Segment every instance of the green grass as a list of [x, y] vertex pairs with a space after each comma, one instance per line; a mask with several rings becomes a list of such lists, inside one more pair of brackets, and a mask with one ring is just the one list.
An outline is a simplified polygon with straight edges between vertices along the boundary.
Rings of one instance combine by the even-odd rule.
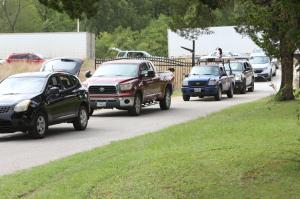
[[299, 101], [271, 104], [266, 99], [261, 101], [237, 106], [218, 113], [183, 124], [168, 128], [158, 132], [119, 142], [88, 152], [79, 154], [45, 165], [11, 175], [0, 177], [0, 198], [131, 198], [223, 198], [295, 198], [300, 198], [300, 145], [299, 141], [300, 133], [300, 125], [296, 115], [300, 106]]

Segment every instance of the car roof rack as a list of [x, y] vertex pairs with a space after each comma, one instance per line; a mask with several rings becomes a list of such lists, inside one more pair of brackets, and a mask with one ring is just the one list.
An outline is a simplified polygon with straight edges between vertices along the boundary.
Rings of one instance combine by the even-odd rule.
[[229, 62], [235, 59], [233, 58], [203, 58], [205, 59], [201, 59], [197, 62], [201, 65], [201, 63], [205, 63], [206, 66], [208, 63], [222, 64], [224, 65], [226, 63], [231, 63]]

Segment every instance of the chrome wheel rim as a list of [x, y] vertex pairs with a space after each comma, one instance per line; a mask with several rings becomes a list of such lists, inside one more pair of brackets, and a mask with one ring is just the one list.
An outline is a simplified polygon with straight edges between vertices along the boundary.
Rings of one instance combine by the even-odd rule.
[[87, 119], [88, 121], [87, 117], [88, 119], [87, 113], [85, 109], [81, 109], [79, 117], [80, 117], [80, 123], [82, 127], [83, 127], [87, 125]]
[[44, 117], [43, 116], [39, 116], [37, 119], [36, 129], [38, 134], [41, 135], [43, 135], [45, 133], [46, 127], [46, 122]]

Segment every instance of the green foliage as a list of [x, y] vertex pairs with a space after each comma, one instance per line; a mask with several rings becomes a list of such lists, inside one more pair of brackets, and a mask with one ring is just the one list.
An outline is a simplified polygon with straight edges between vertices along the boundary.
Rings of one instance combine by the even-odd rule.
[[[0, 8], [0, 15], [2, 16], [0, 19], [0, 32], [47, 32], [54, 31], [52, 32], [67, 31], [72, 31], [76, 30], [76, 22], [68, 17], [68, 15], [59, 13], [56, 11], [45, 6], [40, 4], [37, 0], [20, 1], [20, 8], [19, 13], [17, 16], [18, 6], [18, 0], [10, 0], [5, 2], [5, 8], [2, 5]], [[13, 28], [12, 26], [11, 28], [9, 20], [13, 22], [16, 18], [16, 22]], [[5, 10], [6, 8], [8, 12], [8, 16], [5, 15]]]
[[162, 15], [158, 20], [152, 20], [148, 26], [140, 31], [133, 31], [130, 27], [126, 28], [120, 27], [116, 28], [112, 33], [105, 32], [101, 33], [99, 37], [96, 41], [96, 57], [102, 58], [107, 57], [112, 57], [116, 56], [116, 52], [109, 49], [115, 47], [119, 48], [123, 50], [143, 50], [148, 52], [153, 55], [162, 56], [167, 56], [167, 31], [169, 18]]

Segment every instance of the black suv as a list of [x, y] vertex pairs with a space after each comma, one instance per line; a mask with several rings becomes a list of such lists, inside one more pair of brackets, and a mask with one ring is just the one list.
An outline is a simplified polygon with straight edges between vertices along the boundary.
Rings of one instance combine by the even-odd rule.
[[[235, 61], [230, 61], [230, 65], [232, 72], [235, 76], [235, 92], [238, 92], [242, 94], [245, 94], [248, 88], [249, 93], [254, 91], [254, 84], [255, 80], [254, 73], [253, 69], [250, 63], [246, 60], [233, 60]], [[226, 71], [228, 71], [230, 70], [229, 65], [229, 63], [226, 63], [225, 66]]]
[[82, 86], [79, 79], [72, 75], [66, 73], [46, 72], [33, 72], [31, 73], [24, 73], [10, 76], [0, 83], [0, 133], [11, 133], [19, 131], [27, 133], [34, 138], [41, 138], [45, 136], [49, 125], [67, 122], [68, 123], [73, 123], [74, 128], [77, 130], [82, 130], [86, 129], [88, 123], [89, 115], [88, 115], [90, 108], [87, 91]]

